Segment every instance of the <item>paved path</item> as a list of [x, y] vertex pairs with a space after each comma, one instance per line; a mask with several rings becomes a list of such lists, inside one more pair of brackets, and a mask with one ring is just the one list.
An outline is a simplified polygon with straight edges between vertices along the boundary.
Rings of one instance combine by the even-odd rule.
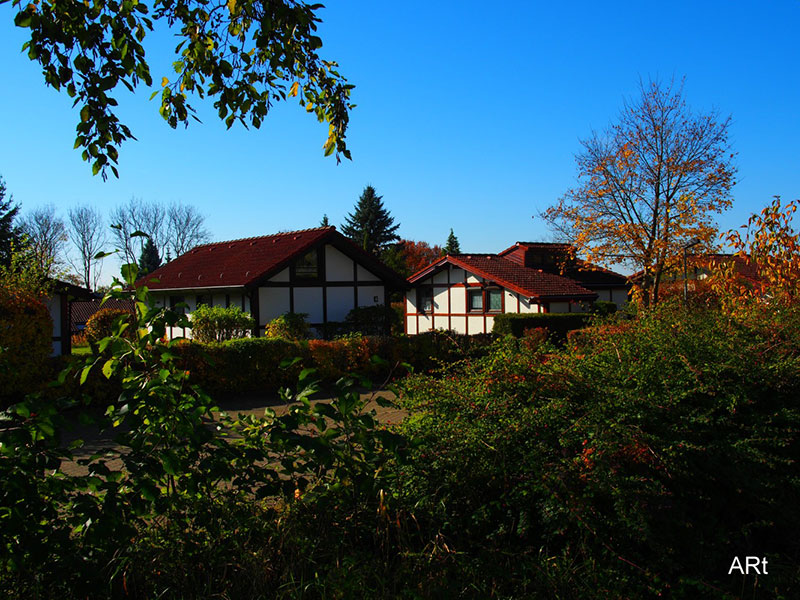
[[[87, 467], [78, 464], [76, 459], [87, 458], [95, 454], [101, 454], [115, 447], [114, 438], [118, 430], [99, 433], [96, 426], [76, 424], [64, 434], [64, 445], [76, 439], [84, 440], [84, 446], [72, 452], [76, 460], [62, 462], [62, 471], [68, 475], [84, 475], [88, 473]], [[230, 416], [247, 415], [263, 416], [266, 408], [271, 408], [278, 415], [285, 414], [291, 405], [284, 402], [275, 394], [261, 394], [255, 393], [218, 401], [219, 408]], [[368, 401], [367, 410], [375, 410], [377, 420], [385, 424], [399, 424], [408, 413], [400, 408], [379, 406], [372, 398], [379, 396], [391, 401], [396, 399], [395, 393], [386, 390], [377, 392], [366, 392], [361, 394], [361, 398]], [[332, 397], [320, 394], [312, 398], [312, 402], [330, 402]], [[107, 463], [112, 470], [121, 468], [122, 462], [118, 459]]]

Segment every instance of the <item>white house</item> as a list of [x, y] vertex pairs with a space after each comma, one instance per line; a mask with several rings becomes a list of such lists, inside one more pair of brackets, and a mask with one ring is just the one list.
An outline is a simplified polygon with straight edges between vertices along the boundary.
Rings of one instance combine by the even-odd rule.
[[[269, 321], [285, 313], [306, 313], [311, 326], [318, 328], [327, 323], [342, 321], [352, 308], [385, 304], [390, 290], [405, 289], [405, 281], [396, 273], [331, 227], [325, 227], [201, 245], [175, 259], [138, 281], [137, 285], [146, 284], [162, 307], [186, 302], [189, 314], [202, 304], [218, 306], [238, 306], [253, 316], [257, 325], [254, 335], [261, 335]], [[191, 331], [177, 328], [170, 335], [191, 337]]]
[[464, 334], [491, 333], [495, 315], [507, 313], [583, 312], [597, 299], [623, 304], [627, 301], [628, 285], [625, 276], [569, 258], [569, 246], [562, 244], [520, 242], [497, 254], [469, 254], [447, 255], [411, 276], [405, 302], [405, 330], [409, 335], [436, 329], [450, 330]]

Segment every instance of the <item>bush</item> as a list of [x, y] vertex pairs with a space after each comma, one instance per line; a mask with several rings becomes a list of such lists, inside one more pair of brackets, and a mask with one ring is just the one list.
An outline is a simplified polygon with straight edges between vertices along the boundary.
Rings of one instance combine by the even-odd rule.
[[258, 391], [266, 393], [274, 392], [296, 380], [303, 365], [296, 365], [290, 368], [282, 369], [280, 364], [296, 357], [304, 358], [308, 356], [308, 351], [303, 345], [294, 341], [280, 338], [244, 338], [218, 342], [204, 344], [194, 341], [186, 341], [173, 348], [178, 357], [181, 369], [189, 373], [192, 379], [205, 390], [212, 394], [230, 394], [254, 392]]
[[501, 335], [512, 335], [518, 338], [523, 336], [526, 329], [546, 328], [549, 332], [550, 339], [557, 342], [563, 342], [566, 338], [569, 331], [582, 328], [588, 323], [590, 315], [585, 313], [535, 313], [531, 314], [503, 313], [494, 317], [493, 333]]
[[617, 312], [617, 307], [616, 303], [608, 301], [604, 301], [596, 300], [590, 307], [590, 313], [602, 316], [606, 316]]
[[87, 342], [91, 345], [97, 344], [100, 340], [113, 334], [116, 323], [124, 318], [128, 325], [127, 329], [123, 332], [123, 336], [129, 339], [134, 339], [136, 330], [136, 322], [135, 317], [132, 313], [122, 309], [102, 308], [93, 314], [87, 321], [84, 333]]
[[0, 282], [0, 405], [4, 405], [42, 386], [50, 370], [49, 359], [52, 349], [52, 339], [53, 325], [47, 307], [37, 296], [16, 286]]
[[347, 332], [356, 332], [365, 335], [386, 335], [392, 330], [398, 328], [398, 315], [390, 306], [382, 305], [362, 307], [355, 308], [348, 313], [343, 324]]
[[253, 318], [238, 307], [234, 306], [228, 307], [201, 305], [191, 314], [192, 334], [193, 339], [200, 342], [222, 342], [228, 340], [246, 337], [250, 335], [255, 325]]
[[[509, 594], [538, 589], [543, 597], [738, 597], [743, 579], [726, 577], [732, 558], [756, 548], [777, 567], [770, 571], [769, 588], [759, 587], [766, 597], [796, 597], [800, 546], [794, 533], [800, 526], [800, 516], [794, 507], [800, 497], [800, 411], [795, 400], [800, 394], [800, 311], [760, 314], [758, 319], [733, 321], [713, 311], [691, 312], [665, 305], [641, 315], [636, 321], [581, 331], [586, 343], [579, 350], [520, 352], [521, 339], [503, 338], [486, 358], [457, 367], [444, 377], [412, 377], [405, 382], [409, 408], [414, 416], [403, 425], [404, 434], [418, 443], [413, 461], [401, 472], [402, 494], [418, 507], [417, 519], [440, 531], [450, 546], [468, 549], [479, 547], [491, 558], [481, 565], [499, 576]], [[465, 562], [480, 561], [480, 550], [466, 550]], [[550, 580], [552, 572], [564, 575], [565, 581]]]
[[287, 313], [272, 320], [266, 325], [264, 335], [269, 338], [282, 338], [288, 340], [303, 340], [308, 338], [310, 330], [307, 320], [308, 313]]

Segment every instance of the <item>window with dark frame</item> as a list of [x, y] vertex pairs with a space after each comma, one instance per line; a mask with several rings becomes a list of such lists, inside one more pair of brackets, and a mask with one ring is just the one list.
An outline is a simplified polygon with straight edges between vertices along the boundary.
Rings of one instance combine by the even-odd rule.
[[502, 312], [502, 290], [498, 289], [488, 289], [486, 293], [487, 311], [492, 312]]
[[468, 289], [468, 308], [469, 312], [483, 312], [483, 290], [479, 288], [474, 289]]
[[298, 259], [294, 265], [294, 274], [296, 279], [309, 280], [319, 279], [319, 254], [317, 249], [313, 249]]
[[433, 309], [433, 288], [419, 288], [417, 292], [417, 302], [418, 312], [430, 313]]
[[203, 305], [204, 305], [208, 306], [210, 304], [208, 295], [198, 294], [196, 297], [196, 307], [198, 308]]
[[182, 295], [169, 295], [169, 301], [170, 307], [173, 311], [181, 314], [185, 314], [186, 310], [186, 306], [182, 306], [178, 307], [179, 304], [185, 303], [185, 297]]

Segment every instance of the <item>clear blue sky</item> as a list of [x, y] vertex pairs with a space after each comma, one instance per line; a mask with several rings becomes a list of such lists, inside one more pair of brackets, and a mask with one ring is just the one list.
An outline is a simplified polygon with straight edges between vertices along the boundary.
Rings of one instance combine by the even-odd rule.
[[[23, 210], [54, 202], [65, 217], [68, 206], [87, 202], [106, 211], [130, 198], [193, 203], [204, 213], [214, 239], [227, 239], [316, 226], [325, 213], [339, 226], [366, 184], [373, 184], [400, 226], [401, 237], [442, 244], [452, 226], [466, 252], [496, 252], [520, 240], [549, 239], [549, 231], [533, 215], [557, 199], [575, 180], [574, 154], [580, 150], [579, 140], [614, 120], [625, 98], [637, 93], [639, 78], [686, 78], [685, 96], [692, 109], [733, 115], [731, 138], [739, 169], [734, 208], [719, 220], [722, 228], [736, 227], [777, 193], [788, 199], [800, 197], [800, 52], [800, 2], [793, 0], [762, 2], [508, 2], [373, 2], [351, 0], [330, 3], [322, 12], [323, 57], [338, 61], [342, 72], [356, 86], [348, 142], [354, 158], [339, 165], [321, 154], [327, 129], [294, 103], [276, 107], [261, 130], [225, 129], [208, 105], [197, 104], [203, 123], [173, 131], [161, 120], [146, 88], [134, 95], [120, 90], [121, 114], [139, 139], [121, 147], [119, 180], [101, 181], [73, 148], [76, 113], [68, 97], [45, 87], [37, 66], [20, 53], [25, 31], [14, 28], [12, 6], [1, 5], [0, 70], [0, 173]], [[162, 32], [149, 56], [155, 84], [169, 71], [173, 41]]]

